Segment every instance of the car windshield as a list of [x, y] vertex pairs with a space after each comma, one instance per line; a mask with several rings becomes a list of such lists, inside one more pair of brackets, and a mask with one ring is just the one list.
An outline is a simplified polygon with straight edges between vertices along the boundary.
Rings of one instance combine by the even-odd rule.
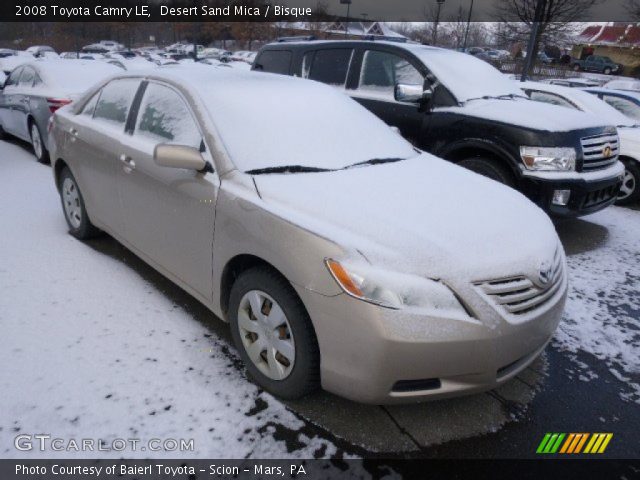
[[518, 89], [508, 77], [486, 62], [467, 54], [440, 49], [421, 46], [413, 46], [408, 48], [422, 60], [425, 65], [437, 78], [456, 98], [459, 102], [463, 102], [474, 99], [516, 96], [525, 97], [522, 91]]
[[275, 173], [294, 173], [306, 171], [337, 170], [374, 159], [404, 159], [418, 155], [412, 146], [392, 129], [353, 100], [334, 88], [319, 83], [275, 75], [248, 72], [241, 74], [215, 69], [220, 81], [202, 83], [210, 87], [201, 93], [205, 98], [205, 104], [235, 165], [241, 171], [269, 171]]

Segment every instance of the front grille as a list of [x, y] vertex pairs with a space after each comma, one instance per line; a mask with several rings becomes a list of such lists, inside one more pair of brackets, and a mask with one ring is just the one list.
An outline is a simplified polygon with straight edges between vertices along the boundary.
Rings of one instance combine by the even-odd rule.
[[520, 276], [503, 279], [483, 281], [475, 284], [498, 308], [509, 314], [522, 315], [532, 311], [545, 305], [547, 301], [551, 299], [563, 283], [564, 272], [562, 266], [562, 257], [558, 249], [555, 255], [549, 280], [544, 286], [540, 280], [534, 281], [526, 276]]
[[595, 207], [601, 204], [606, 203], [612, 200], [618, 194], [619, 186], [618, 184], [602, 189], [594, 191], [588, 192], [585, 196], [581, 206], [584, 210], [584, 208], [588, 208]]
[[591, 171], [605, 168], [613, 164], [617, 161], [617, 157], [619, 153], [619, 139], [617, 134], [603, 134], [592, 136], [581, 138], [581, 144], [583, 156], [583, 171]]

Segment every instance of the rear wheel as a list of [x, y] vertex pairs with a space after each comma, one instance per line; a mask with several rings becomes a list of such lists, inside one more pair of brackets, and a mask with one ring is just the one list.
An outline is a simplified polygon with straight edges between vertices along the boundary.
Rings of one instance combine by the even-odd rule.
[[632, 160], [624, 160], [625, 169], [623, 181], [621, 188], [616, 201], [616, 205], [627, 205], [640, 201], [640, 167], [638, 163]]
[[575, 64], [573, 67], [573, 70], [576, 71], [576, 72], [581, 70], [581, 69], [579, 64]]
[[319, 387], [319, 350], [313, 326], [304, 306], [289, 283], [279, 274], [266, 267], [256, 267], [241, 273], [232, 287], [229, 304], [229, 317], [233, 339], [249, 374], [257, 384], [274, 395], [287, 399], [299, 398]]
[[495, 159], [482, 157], [471, 157], [463, 160], [458, 164], [474, 172], [513, 188], [515, 183], [512, 173], [505, 166]]
[[69, 169], [65, 167], [60, 174], [60, 184], [61, 186], [60, 193], [64, 214], [69, 227], [69, 233], [75, 237], [82, 240], [90, 238], [97, 235], [101, 232], [91, 223], [87, 214], [83, 198], [76, 181]]
[[49, 159], [48, 152], [47, 152], [39, 129], [35, 121], [30, 121], [30, 134], [31, 142], [37, 161], [41, 163], [48, 163]]
[[611, 68], [607, 67], [605, 68], [603, 73], [606, 75], [610, 75], [612, 72]]

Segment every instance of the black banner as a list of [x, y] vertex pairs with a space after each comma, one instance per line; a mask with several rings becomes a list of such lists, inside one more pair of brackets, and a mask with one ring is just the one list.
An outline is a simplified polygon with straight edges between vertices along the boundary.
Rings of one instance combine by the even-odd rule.
[[362, 478], [380, 479], [385, 478], [454, 479], [494, 480], [507, 479], [593, 479], [604, 480], [625, 478], [629, 480], [640, 478], [640, 460], [566, 460], [557, 458], [536, 460], [429, 460], [420, 459], [318, 460], [234, 460], [230, 459], [186, 460], [0, 460], [0, 479], [5, 480], [23, 479], [46, 480], [71, 480], [90, 479], [113, 480], [151, 480], [258, 479], [281, 478], [303, 480]]
[[[408, 22], [449, 21], [463, 21], [482, 22], [505, 21], [519, 22], [523, 20], [522, 12], [529, 10], [533, 13], [536, 1], [530, 0], [451, 0], [319, 0], [107, 0], [103, 2], [82, 0], [3, 0], [0, 4], [0, 21], [5, 22], [276, 22], [318, 22], [348, 20], [353, 22], [364, 21]], [[559, 22], [632, 22], [640, 20], [640, 0], [541, 0], [546, 2], [548, 16]]]

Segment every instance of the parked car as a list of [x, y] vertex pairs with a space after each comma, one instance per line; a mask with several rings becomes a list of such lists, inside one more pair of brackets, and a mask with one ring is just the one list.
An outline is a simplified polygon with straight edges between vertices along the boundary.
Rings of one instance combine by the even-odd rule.
[[99, 42], [87, 45], [82, 48], [82, 50], [91, 53], [105, 53], [115, 51], [124, 50], [125, 46], [119, 42], [108, 40], [101, 40]]
[[17, 55], [17, 51], [12, 49], [10, 49], [0, 48], [0, 58], [4, 58], [6, 57], [13, 56]]
[[[616, 126], [620, 140], [618, 149], [615, 143], [608, 143], [603, 146], [599, 144], [593, 147], [593, 155], [600, 155], [602, 150], [609, 148], [612, 155], [618, 156], [619, 160], [625, 165], [625, 172], [623, 182], [616, 203], [622, 205], [636, 203], [640, 198], [640, 124], [626, 116], [603, 101], [583, 90], [534, 82], [523, 82], [518, 85], [534, 100], [553, 104], [591, 113]], [[585, 150], [585, 155], [589, 154]]]
[[586, 78], [577, 77], [579, 78], [545, 79], [541, 80], [542, 83], [547, 83], [552, 85], [556, 85], [569, 87], [576, 88], [595, 87], [600, 85], [599, 81]]
[[610, 105], [628, 117], [636, 121], [640, 121], [640, 92], [626, 91], [601, 88], [589, 88], [584, 90], [596, 96]]
[[251, 377], [269, 393], [294, 399], [321, 386], [327, 390], [360, 402], [387, 403], [451, 396], [492, 388], [511, 378], [533, 361], [554, 333], [568, 292], [565, 255], [550, 218], [519, 193], [413, 148], [411, 144], [347, 96], [322, 84], [286, 77], [195, 65], [164, 68], [148, 75], [124, 76], [99, 84], [74, 105], [57, 111], [51, 129], [53, 172], [70, 233], [81, 240], [103, 229], [231, 324], [231, 335]]
[[30, 62], [35, 60], [34, 56], [28, 53], [19, 51], [16, 55], [8, 56], [0, 59], [0, 70], [7, 76], [17, 67], [25, 63]]
[[63, 52], [58, 56], [62, 59], [76, 59], [80, 58], [81, 54], [78, 52]]
[[35, 57], [37, 58], [41, 57], [45, 57], [47, 53], [51, 53], [55, 54], [56, 53], [54, 49], [52, 48], [53, 47], [40, 45], [41, 46], [33, 46], [26, 49], [26, 53], [27, 52], [31, 54]]
[[615, 134], [615, 127], [594, 116], [532, 101], [510, 80], [493, 67], [469, 55], [448, 50], [407, 43], [347, 41], [317, 41], [267, 45], [261, 49], [253, 65], [254, 70], [299, 76], [333, 85], [347, 93], [390, 125], [395, 127], [416, 146], [521, 191], [550, 214], [561, 216], [583, 215], [603, 209], [614, 202], [620, 188], [624, 167], [613, 158], [584, 157], [583, 148], [598, 138], [606, 139]]
[[575, 59], [571, 60], [571, 67], [576, 71], [584, 71], [600, 73], [608, 75], [622, 72], [624, 65], [615, 62], [606, 56], [590, 55], [583, 60]]
[[626, 78], [628, 79], [619, 79], [611, 80], [605, 83], [602, 87], [608, 89], [620, 90], [640, 92], [640, 80]]
[[49, 118], [60, 107], [70, 103], [84, 91], [95, 83], [122, 70], [113, 66], [101, 63], [89, 66], [86, 62], [69, 60], [41, 60], [27, 63], [13, 70], [8, 77], [0, 93], [0, 137], [9, 134], [31, 143], [37, 160], [42, 163], [47, 162], [49, 158], [49, 146], [46, 134]]

